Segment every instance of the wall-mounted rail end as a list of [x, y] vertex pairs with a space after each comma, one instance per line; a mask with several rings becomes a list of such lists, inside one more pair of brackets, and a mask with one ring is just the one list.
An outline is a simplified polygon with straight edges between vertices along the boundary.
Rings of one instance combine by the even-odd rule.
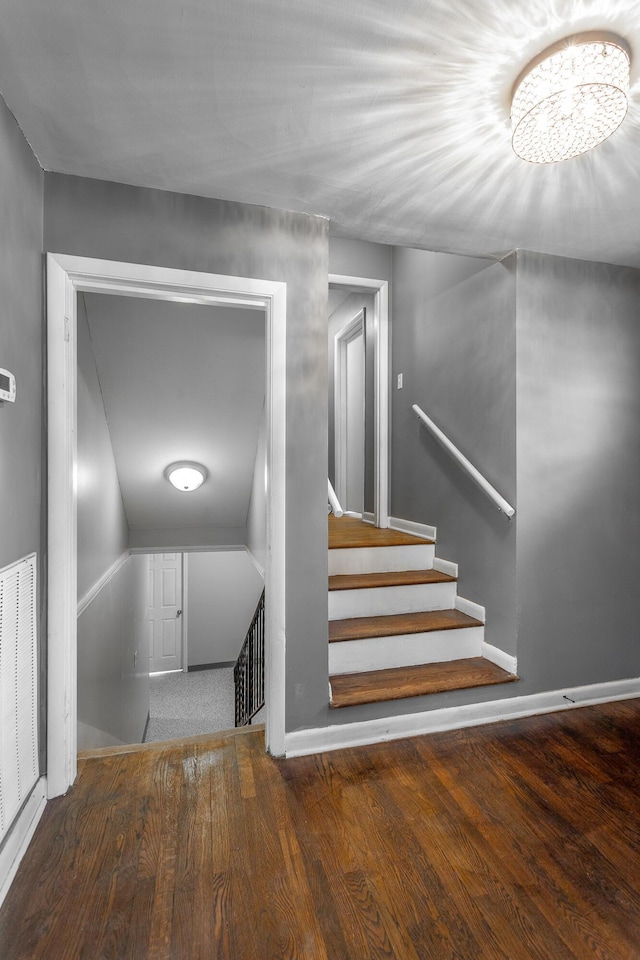
[[515, 508], [509, 504], [477, 469], [461, 452], [434, 422], [424, 412], [417, 404], [413, 404], [412, 409], [421, 421], [454, 459], [477, 484], [483, 491], [496, 505], [501, 512], [510, 520], [515, 514]]

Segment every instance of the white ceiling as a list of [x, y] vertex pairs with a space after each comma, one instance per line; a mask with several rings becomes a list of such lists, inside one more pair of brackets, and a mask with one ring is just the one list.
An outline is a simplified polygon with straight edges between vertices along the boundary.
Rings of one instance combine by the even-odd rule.
[[[334, 234], [441, 250], [495, 256], [517, 247], [640, 266], [640, 190], [637, 185], [640, 150], [640, 2], [633, 0], [220, 0], [0, 0], [0, 88], [44, 169], [309, 212], [329, 217]], [[559, 165], [532, 166], [514, 157], [509, 142], [509, 92], [514, 79], [530, 58], [553, 41], [579, 30], [601, 28], [622, 34], [635, 52], [629, 113], [621, 129], [592, 153]]]
[[[93, 350], [127, 518], [131, 529], [198, 527], [242, 527], [246, 523], [265, 388], [265, 320], [263, 311], [225, 307], [216, 307], [84, 293]], [[201, 489], [187, 494], [176, 491], [163, 476], [166, 466], [177, 460], [192, 460], [204, 464], [210, 475]]]

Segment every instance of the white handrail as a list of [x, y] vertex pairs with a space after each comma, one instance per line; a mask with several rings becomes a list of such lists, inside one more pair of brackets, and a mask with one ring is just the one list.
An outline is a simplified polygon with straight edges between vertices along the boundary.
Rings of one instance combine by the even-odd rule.
[[417, 404], [413, 404], [412, 409], [437, 439], [468, 473], [472, 478], [509, 519], [515, 514], [515, 508], [510, 505], [447, 437], [440, 429], [424, 412]]
[[342, 509], [336, 494], [330, 480], [328, 478], [328, 501], [331, 507], [331, 509], [335, 517], [342, 517], [344, 512]]

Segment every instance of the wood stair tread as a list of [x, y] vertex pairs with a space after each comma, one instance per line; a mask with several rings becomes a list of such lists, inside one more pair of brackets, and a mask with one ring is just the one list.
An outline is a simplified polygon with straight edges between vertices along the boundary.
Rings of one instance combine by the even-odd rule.
[[349, 618], [329, 621], [329, 643], [343, 641], [428, 632], [439, 630], [444, 630], [483, 626], [482, 622], [457, 610], [450, 609], [397, 614], [382, 616]]
[[417, 570], [384, 572], [361, 574], [342, 574], [329, 576], [329, 591], [337, 591], [353, 589], [361, 589], [407, 585], [419, 585], [435, 583], [456, 582], [456, 578], [435, 569]]
[[413, 666], [385, 669], [362, 673], [330, 676], [332, 696], [330, 707], [335, 708], [400, 699], [462, 689], [512, 682], [520, 679], [482, 657]]
[[359, 519], [345, 516], [338, 518], [329, 516], [329, 537], [328, 541], [329, 549], [339, 549], [364, 547], [404, 546], [411, 545], [425, 545], [434, 544], [432, 540], [424, 539], [389, 528], [383, 529], [374, 526]]

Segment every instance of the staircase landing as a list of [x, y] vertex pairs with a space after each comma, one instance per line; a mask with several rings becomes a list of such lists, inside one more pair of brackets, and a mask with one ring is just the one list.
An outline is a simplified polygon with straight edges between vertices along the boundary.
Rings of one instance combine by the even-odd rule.
[[339, 518], [329, 515], [329, 536], [328, 541], [329, 549], [368, 547], [377, 546], [399, 546], [433, 544], [433, 540], [427, 540], [405, 533], [388, 528], [384, 529], [376, 527], [357, 518], [344, 516]]

